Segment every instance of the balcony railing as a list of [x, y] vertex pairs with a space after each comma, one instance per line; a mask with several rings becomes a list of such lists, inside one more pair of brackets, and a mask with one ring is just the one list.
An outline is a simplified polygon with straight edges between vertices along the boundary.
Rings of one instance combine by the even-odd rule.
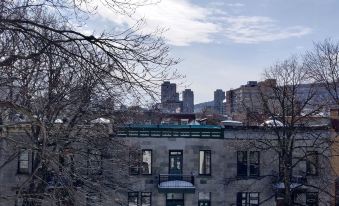
[[194, 177], [193, 175], [170, 174], [159, 174], [158, 186], [159, 192], [168, 193], [174, 192], [175, 193], [193, 193], [195, 192], [195, 188]]
[[194, 138], [224, 138], [224, 132], [222, 128], [217, 126], [184, 126], [176, 125], [178, 126], [170, 125], [154, 125], [150, 126], [129, 126], [118, 128], [117, 135], [119, 137], [171, 137]]

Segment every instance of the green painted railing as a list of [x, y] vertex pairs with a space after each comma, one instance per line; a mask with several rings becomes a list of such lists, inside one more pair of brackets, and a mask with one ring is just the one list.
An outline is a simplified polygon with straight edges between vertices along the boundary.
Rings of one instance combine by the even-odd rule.
[[208, 125], [204, 126], [193, 126], [171, 125], [152, 125], [138, 126], [132, 125], [134, 126], [119, 127], [117, 133], [117, 137], [161, 137], [168, 138], [166, 137], [193, 138], [224, 138], [224, 132], [223, 128], [216, 126], [212, 126]]

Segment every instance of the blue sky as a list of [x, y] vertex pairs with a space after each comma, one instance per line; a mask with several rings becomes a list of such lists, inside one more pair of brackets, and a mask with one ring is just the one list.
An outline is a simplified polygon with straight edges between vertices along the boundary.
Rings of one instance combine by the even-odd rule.
[[163, 0], [159, 3], [138, 8], [132, 18], [112, 13], [105, 7], [98, 7], [98, 14], [95, 21], [100, 22], [104, 29], [108, 30], [118, 26], [130, 26], [143, 17], [146, 21], [143, 32], [150, 32], [160, 27], [167, 29], [163, 35], [170, 46], [172, 55], [183, 60], [177, 67], [178, 71], [186, 75], [185, 84], [178, 89], [182, 90], [186, 87], [191, 88], [195, 94], [195, 103], [213, 100], [213, 91], [217, 89], [229, 90], [245, 83], [250, 80], [260, 80], [262, 71], [278, 60], [284, 59], [294, 54], [300, 54], [312, 48], [314, 42], [321, 41], [327, 38], [338, 39], [339, 29], [339, 0]]

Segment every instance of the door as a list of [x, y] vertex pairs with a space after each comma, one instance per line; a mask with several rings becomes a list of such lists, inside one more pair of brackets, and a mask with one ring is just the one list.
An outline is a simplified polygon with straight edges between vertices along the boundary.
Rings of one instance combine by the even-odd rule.
[[169, 174], [175, 174], [179, 175], [182, 174], [183, 170], [182, 168], [183, 162], [183, 156], [182, 151], [174, 150], [170, 150], [169, 153]]
[[182, 200], [167, 200], [166, 202], [166, 206], [184, 206], [184, 201]]
[[167, 193], [166, 196], [166, 206], [184, 206], [184, 194], [182, 193]]
[[199, 202], [198, 206], [210, 206], [210, 202], [208, 201], [199, 201]]

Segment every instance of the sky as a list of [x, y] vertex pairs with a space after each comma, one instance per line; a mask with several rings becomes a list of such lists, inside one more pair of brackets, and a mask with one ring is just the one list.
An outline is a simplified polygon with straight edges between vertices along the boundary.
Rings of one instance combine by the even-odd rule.
[[126, 27], [134, 25], [137, 20], [144, 19], [143, 32], [151, 32], [159, 28], [166, 29], [163, 35], [170, 48], [171, 55], [182, 60], [176, 67], [180, 73], [185, 75], [184, 84], [178, 88], [179, 92], [187, 88], [193, 89], [196, 103], [213, 100], [213, 92], [217, 89], [229, 90], [240, 86], [251, 80], [262, 80], [262, 72], [276, 61], [288, 58], [292, 55], [299, 55], [313, 48], [314, 42], [322, 41], [327, 38], [338, 40], [339, 28], [339, 0], [161, 0], [160, 2], [138, 8], [132, 17], [114, 14], [105, 7], [98, 7], [97, 14], [94, 20], [96, 25], [100, 25], [105, 29], [120, 27]]

